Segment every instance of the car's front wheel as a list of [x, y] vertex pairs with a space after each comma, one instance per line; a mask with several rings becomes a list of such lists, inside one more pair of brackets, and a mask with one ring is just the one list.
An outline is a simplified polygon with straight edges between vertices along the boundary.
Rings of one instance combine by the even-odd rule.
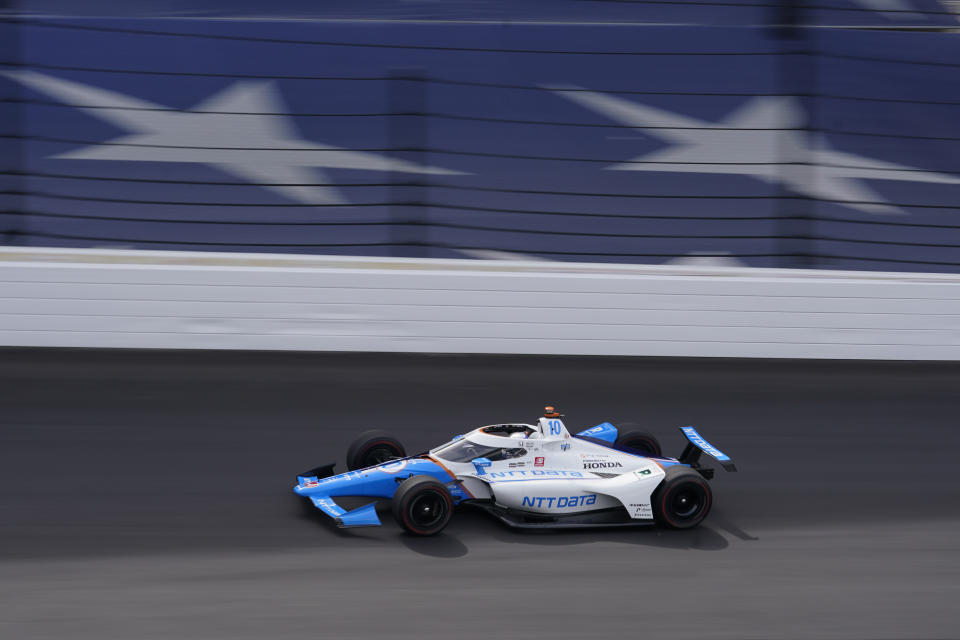
[[393, 514], [397, 521], [406, 531], [419, 536], [428, 536], [437, 534], [446, 527], [452, 515], [454, 506], [452, 497], [444, 484], [429, 476], [411, 476], [401, 483], [394, 496], [392, 506]]
[[664, 480], [655, 491], [652, 498], [653, 515], [657, 522], [670, 528], [681, 529], [691, 528], [699, 524], [708, 515], [712, 502], [712, 492], [706, 481], [700, 474], [685, 466], [678, 465], [667, 468]]
[[352, 442], [348, 449], [346, 459], [348, 471], [366, 468], [387, 462], [392, 459], [406, 457], [406, 452], [402, 444], [395, 438], [387, 432], [382, 430], [371, 430], [362, 433]]

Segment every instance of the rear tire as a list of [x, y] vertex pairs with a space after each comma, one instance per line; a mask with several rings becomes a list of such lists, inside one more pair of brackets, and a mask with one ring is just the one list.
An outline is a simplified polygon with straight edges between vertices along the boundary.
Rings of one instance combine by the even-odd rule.
[[382, 430], [370, 430], [360, 434], [349, 447], [347, 451], [346, 461], [348, 470], [357, 470], [381, 464], [395, 458], [401, 458], [406, 457], [406, 452], [402, 444], [387, 432]]
[[639, 426], [634, 423], [623, 423], [617, 426], [620, 433], [615, 442], [616, 445], [630, 448], [642, 455], [656, 457], [662, 457], [662, 450], [659, 442], [655, 436], [647, 431], [637, 428]]
[[696, 526], [708, 515], [712, 504], [712, 491], [704, 478], [699, 474], [688, 467], [679, 465], [668, 467], [663, 481], [655, 491], [652, 497], [653, 516], [659, 524], [676, 529], [684, 529]]
[[409, 533], [420, 536], [429, 536], [437, 534], [446, 527], [452, 515], [454, 506], [452, 497], [444, 484], [429, 476], [411, 476], [402, 482], [394, 495], [392, 508], [395, 519]]

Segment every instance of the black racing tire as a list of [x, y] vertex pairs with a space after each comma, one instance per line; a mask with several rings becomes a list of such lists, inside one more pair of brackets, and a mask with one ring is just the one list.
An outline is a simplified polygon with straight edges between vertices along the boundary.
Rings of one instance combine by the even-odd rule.
[[406, 457], [406, 452], [402, 444], [388, 432], [381, 430], [370, 430], [360, 434], [348, 447], [346, 461], [348, 470], [357, 470], [381, 464], [395, 458], [401, 458]]
[[665, 478], [654, 492], [652, 498], [653, 518], [661, 525], [675, 529], [687, 529], [698, 525], [708, 514], [712, 505], [712, 492], [704, 477], [688, 467], [679, 465], [666, 468]]
[[452, 496], [444, 484], [429, 476], [410, 476], [400, 484], [394, 495], [392, 506], [393, 515], [400, 526], [413, 535], [424, 536], [436, 535], [446, 527], [452, 515], [454, 508]]
[[622, 423], [617, 425], [619, 434], [615, 442], [616, 445], [626, 447], [635, 451], [643, 455], [655, 457], [662, 457], [662, 449], [659, 442], [655, 436], [649, 432], [641, 429], [634, 423]]

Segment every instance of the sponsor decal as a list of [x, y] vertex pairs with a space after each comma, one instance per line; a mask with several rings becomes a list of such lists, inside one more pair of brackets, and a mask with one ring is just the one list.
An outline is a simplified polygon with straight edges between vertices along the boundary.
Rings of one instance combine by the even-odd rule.
[[721, 461], [729, 460], [730, 458], [704, 440], [692, 427], [683, 427], [682, 430], [689, 440], [703, 451], [708, 454]]
[[539, 467], [543, 467], [545, 463], [545, 458], [543, 457], [537, 456], [539, 457], [535, 457], [535, 461], [534, 466]]
[[526, 466], [528, 464], [525, 462], [512, 462], [508, 464], [509, 468], [521, 468]]
[[562, 451], [566, 451], [569, 450], [570, 446], [570, 444], [569, 443], [565, 443], [560, 445], [560, 447]]
[[468, 496], [461, 486], [456, 482], [451, 482], [446, 485], [448, 489], [453, 497], [460, 500], [467, 499]]
[[631, 510], [634, 518], [653, 518], [652, 507], [650, 503], [630, 503], [629, 507]]
[[652, 474], [650, 473], [652, 473], [650, 469], [643, 469], [635, 471], [637, 472], [635, 473], [640, 476], [647, 476]]
[[522, 506], [527, 506], [539, 508], [574, 508], [588, 506], [595, 504], [597, 500], [597, 494], [590, 494], [588, 495], [551, 497], [553, 496], [524, 496], [522, 502]]
[[556, 478], [560, 477], [569, 478], [582, 478], [586, 477], [582, 471], [546, 470], [535, 469], [533, 470], [515, 470], [492, 472], [489, 475], [491, 480], [504, 479], [521, 479], [526, 478], [533, 479]]
[[314, 502], [317, 506], [332, 510], [338, 510], [338, 507], [332, 499], [323, 497], [325, 498], [318, 498], [314, 499]]
[[301, 487], [308, 488], [319, 486], [319, 481], [317, 480], [309, 480], [300, 485]]
[[343, 474], [333, 476], [320, 480], [320, 484], [337, 481], [354, 479], [358, 478], [365, 477], [364, 472], [360, 471], [350, 471]]
[[407, 467], [408, 461], [406, 460], [402, 460], [398, 461], [385, 464], [379, 467], [379, 470], [389, 474], [393, 474], [397, 473], [401, 471]]
[[624, 467], [622, 463], [615, 461], [583, 461], [583, 469], [599, 469], [620, 468]]

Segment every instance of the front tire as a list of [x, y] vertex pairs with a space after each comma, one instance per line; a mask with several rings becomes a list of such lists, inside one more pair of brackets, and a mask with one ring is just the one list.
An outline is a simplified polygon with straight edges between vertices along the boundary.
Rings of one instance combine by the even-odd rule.
[[429, 536], [437, 534], [447, 526], [452, 515], [454, 506], [452, 497], [444, 484], [429, 476], [412, 476], [401, 483], [394, 496], [392, 506], [394, 516], [400, 526], [410, 533], [419, 536]]
[[706, 481], [700, 474], [685, 466], [678, 465], [667, 468], [665, 478], [653, 494], [652, 503], [654, 518], [659, 524], [676, 529], [686, 529], [699, 525], [708, 514], [712, 504], [712, 492]]
[[395, 438], [387, 432], [382, 430], [372, 430], [361, 433], [349, 446], [346, 458], [347, 468], [351, 471], [381, 464], [395, 458], [401, 458], [406, 457], [406, 452], [402, 444]]

